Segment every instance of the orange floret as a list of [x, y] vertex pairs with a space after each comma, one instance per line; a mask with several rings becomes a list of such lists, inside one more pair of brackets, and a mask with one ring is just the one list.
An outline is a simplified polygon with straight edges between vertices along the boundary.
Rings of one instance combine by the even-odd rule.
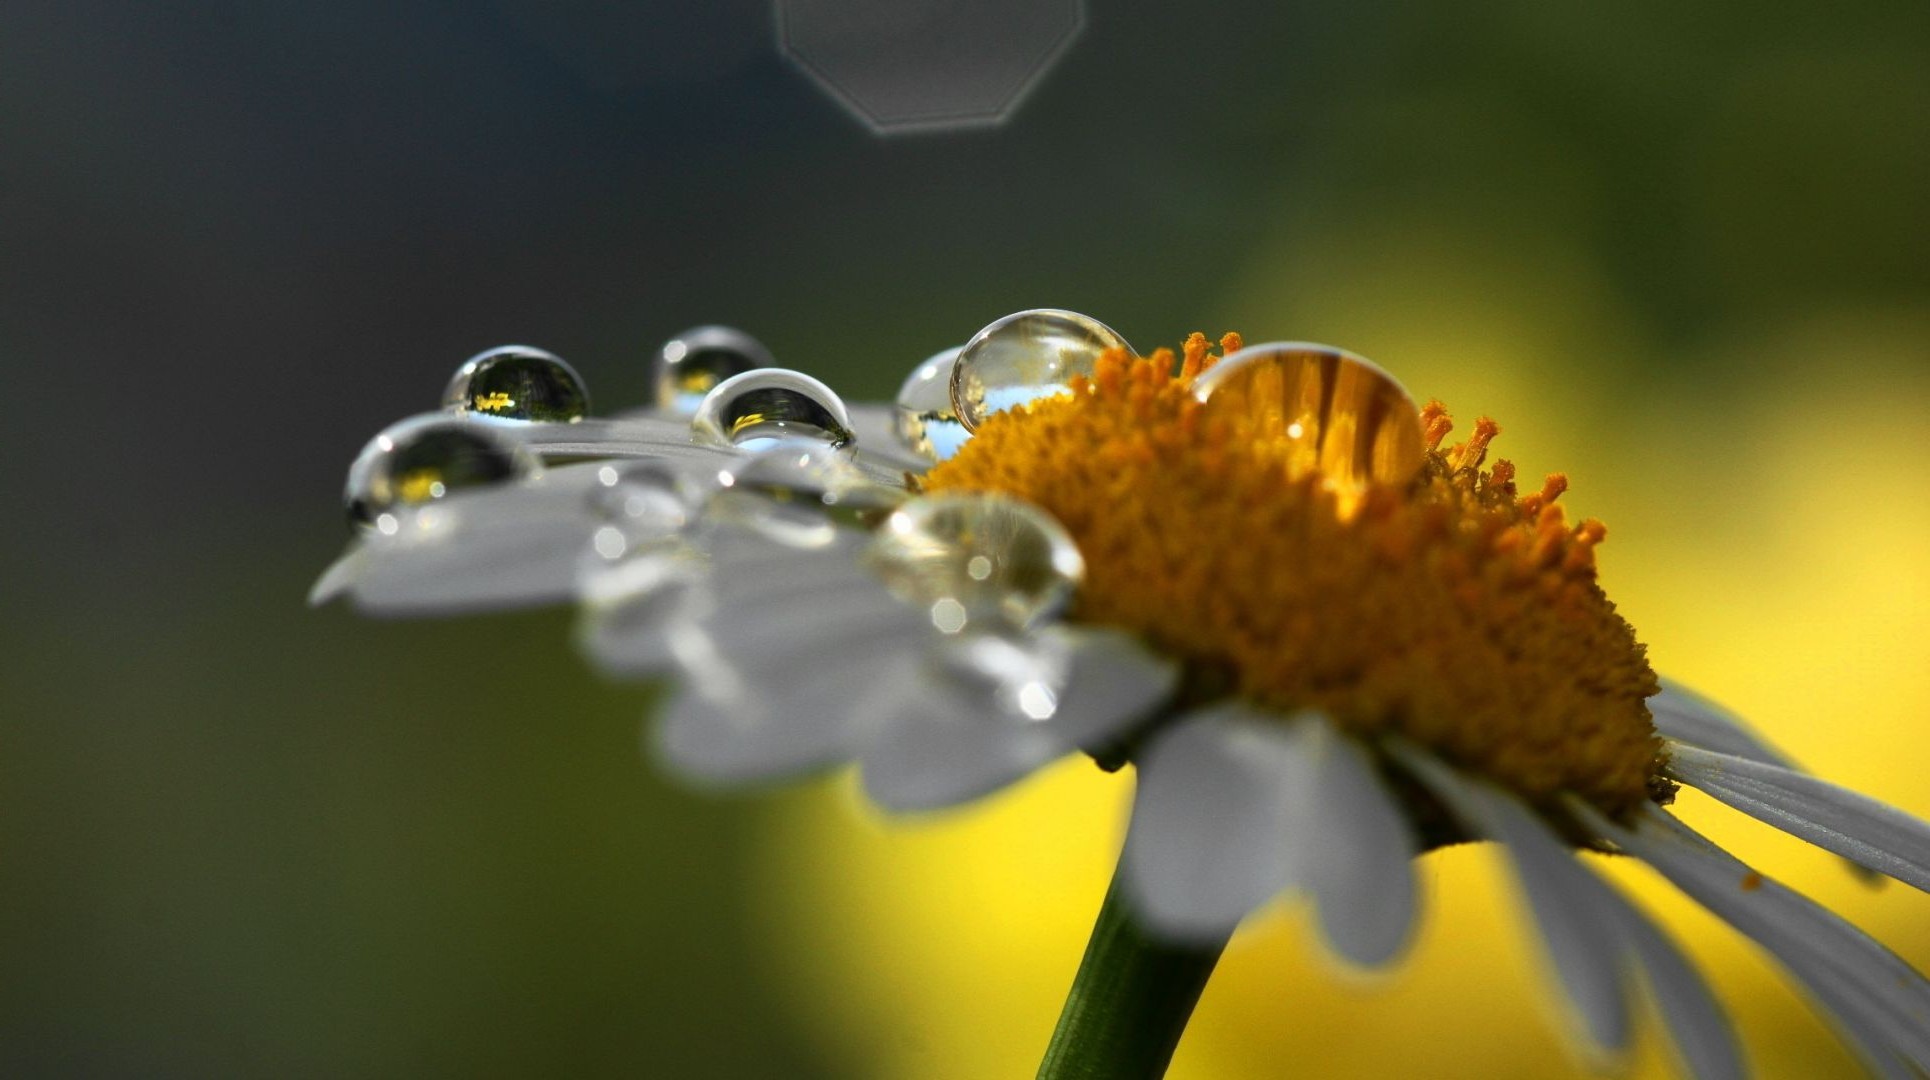
[[[1186, 664], [1189, 688], [1237, 694], [1286, 715], [1312, 707], [1361, 735], [1397, 733], [1540, 804], [1571, 791], [1617, 817], [1672, 789], [1658, 776], [1661, 748], [1643, 700], [1659, 689], [1642, 647], [1596, 582], [1595, 552], [1607, 530], [1593, 519], [1570, 526], [1558, 502], [1567, 480], [1554, 475], [1538, 493], [1518, 496], [1510, 462], [1481, 469], [1499, 426], [1483, 417], [1463, 444], [1440, 449], [1453, 424], [1438, 401], [1419, 410], [1426, 454], [1412, 483], [1349, 496], [1290, 466], [1280, 433], [1245, 429], [1239, 415], [1209, 414], [1191, 393], [1189, 381], [1218, 361], [1204, 335], [1194, 334], [1180, 349], [1137, 358], [1115, 349], [1066, 395], [991, 416], [957, 454], [923, 476], [924, 490], [999, 491], [1051, 512], [1076, 539], [1088, 568], [1072, 617], [1128, 630]], [[1241, 339], [1229, 333], [1221, 349], [1238, 350]]]

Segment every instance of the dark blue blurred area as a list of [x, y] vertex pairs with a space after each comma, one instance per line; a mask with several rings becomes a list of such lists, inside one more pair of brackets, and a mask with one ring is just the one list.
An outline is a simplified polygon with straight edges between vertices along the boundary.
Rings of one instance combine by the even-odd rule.
[[[754, 805], [691, 795], [652, 773], [634, 749], [646, 694], [595, 684], [571, 655], [561, 614], [394, 626], [301, 608], [305, 587], [345, 539], [337, 498], [344, 466], [369, 433], [434, 401], [450, 370], [480, 348], [518, 340], [556, 351], [582, 370], [602, 412], [641, 401], [644, 357], [673, 332], [706, 321], [738, 325], [856, 399], [887, 396], [913, 363], [1011, 310], [1048, 304], [1093, 312], [1141, 344], [1178, 340], [1255, 271], [1256, 242], [1291, 251], [1298, 230], [1374, 229], [1394, 208], [1486, 238], [1450, 253], [1474, 266], [1520, 237], [1557, 233], [1589, 255], [1642, 321], [1650, 352], [1560, 360], [1623, 386], [1647, 373], [1711, 380], [1673, 348], [1801, 303], [1921, 304], [1930, 292], [1930, 6], [1891, 0], [1840, 10], [1790, 3], [1088, 5], [1085, 34], [1003, 129], [878, 139], [776, 54], [768, 4], [154, 4], [0, 3], [0, 357], [13, 405], [0, 430], [8, 462], [0, 742], [0, 1075], [809, 1075], [829, 1068], [767, 998], [745, 925], [742, 875]], [[1269, 336], [1319, 336], [1320, 308], [1283, 291]]]

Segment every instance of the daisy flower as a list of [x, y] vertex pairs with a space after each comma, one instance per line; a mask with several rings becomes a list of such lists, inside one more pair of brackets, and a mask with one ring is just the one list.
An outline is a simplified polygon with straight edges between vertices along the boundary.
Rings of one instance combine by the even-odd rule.
[[576, 600], [585, 655], [612, 676], [672, 675], [676, 688], [650, 742], [675, 770], [706, 781], [744, 782], [856, 763], [868, 795], [890, 810], [930, 809], [983, 796], [1075, 750], [1139, 776], [1125, 848], [1041, 1076], [1160, 1076], [1225, 943], [1242, 920], [1283, 891], [1310, 895], [1323, 939], [1339, 959], [1372, 969], [1398, 960], [1418, 914], [1414, 859], [1440, 846], [1483, 839], [1503, 846], [1580, 1046], [1605, 1066], [1630, 1044], [1632, 1001], [1643, 988], [1657, 1004], [1687, 1073], [1707, 1078], [1746, 1074], [1732, 1030], [1705, 983], [1665, 933], [1574, 854], [1589, 851], [1639, 858], [1776, 957], [1877, 1075], [1930, 1072], [1930, 982], [1868, 936], [1705, 840], [1666, 809], [1685, 784], [1876, 873], [1930, 890], [1930, 825], [1805, 773], [1719, 707], [1658, 676], [1596, 579], [1603, 523], [1567, 519], [1561, 475], [1523, 490], [1510, 463], [1487, 454], [1500, 428], [1483, 417], [1459, 443], [1439, 402], [1418, 407], [1396, 381], [1364, 358], [1320, 345], [1191, 339], [1141, 358], [1103, 323], [1068, 311], [1009, 315], [914, 370], [894, 405], [848, 407], [818, 380], [774, 366], [745, 335], [713, 326], [679, 336], [656, 357], [654, 408], [597, 421], [575, 372], [539, 349], [493, 349], [459, 369], [440, 413], [406, 420], [373, 440], [351, 469], [347, 502], [360, 534], [314, 589], [376, 613], [435, 612]]

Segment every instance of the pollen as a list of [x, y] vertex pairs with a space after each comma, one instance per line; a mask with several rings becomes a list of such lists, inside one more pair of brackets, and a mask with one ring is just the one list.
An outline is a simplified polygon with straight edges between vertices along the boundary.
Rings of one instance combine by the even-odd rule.
[[[1571, 792], [1617, 818], [1673, 791], [1660, 774], [1663, 752], [1644, 701], [1659, 688], [1643, 649], [1597, 583], [1596, 552], [1607, 530], [1593, 518], [1571, 524], [1559, 500], [1568, 483], [1558, 474], [1526, 494], [1517, 489], [1513, 464], [1486, 458], [1500, 427], [1483, 417], [1461, 443], [1446, 444], [1453, 424], [1438, 401], [1419, 410], [1422, 460], [1411, 480], [1346, 488], [1298, 458], [1301, 433], [1269, 429], [1256, 411], [1207, 409], [1192, 394], [1192, 379], [1219, 361], [1204, 335], [1194, 334], [1181, 348], [1138, 357], [1113, 349], [1063, 395], [990, 416], [955, 456], [924, 475], [922, 489], [1000, 492], [1051, 512], [1077, 541], [1088, 571], [1070, 616], [1077, 621], [1126, 629], [1184, 664], [1186, 695], [1198, 701], [1236, 695], [1284, 716], [1314, 708], [1361, 737], [1401, 735], [1545, 808]], [[1242, 345], [1231, 333], [1219, 345], [1227, 353]]]

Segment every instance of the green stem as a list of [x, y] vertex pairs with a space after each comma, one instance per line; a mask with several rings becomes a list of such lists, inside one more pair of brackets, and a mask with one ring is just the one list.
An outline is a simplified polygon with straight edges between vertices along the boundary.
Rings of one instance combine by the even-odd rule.
[[1154, 940], [1132, 916], [1117, 871], [1105, 898], [1075, 980], [1037, 1076], [1041, 1080], [1156, 1080], [1163, 1076], [1195, 1006], [1225, 946], [1224, 940], [1208, 946], [1182, 946]]

